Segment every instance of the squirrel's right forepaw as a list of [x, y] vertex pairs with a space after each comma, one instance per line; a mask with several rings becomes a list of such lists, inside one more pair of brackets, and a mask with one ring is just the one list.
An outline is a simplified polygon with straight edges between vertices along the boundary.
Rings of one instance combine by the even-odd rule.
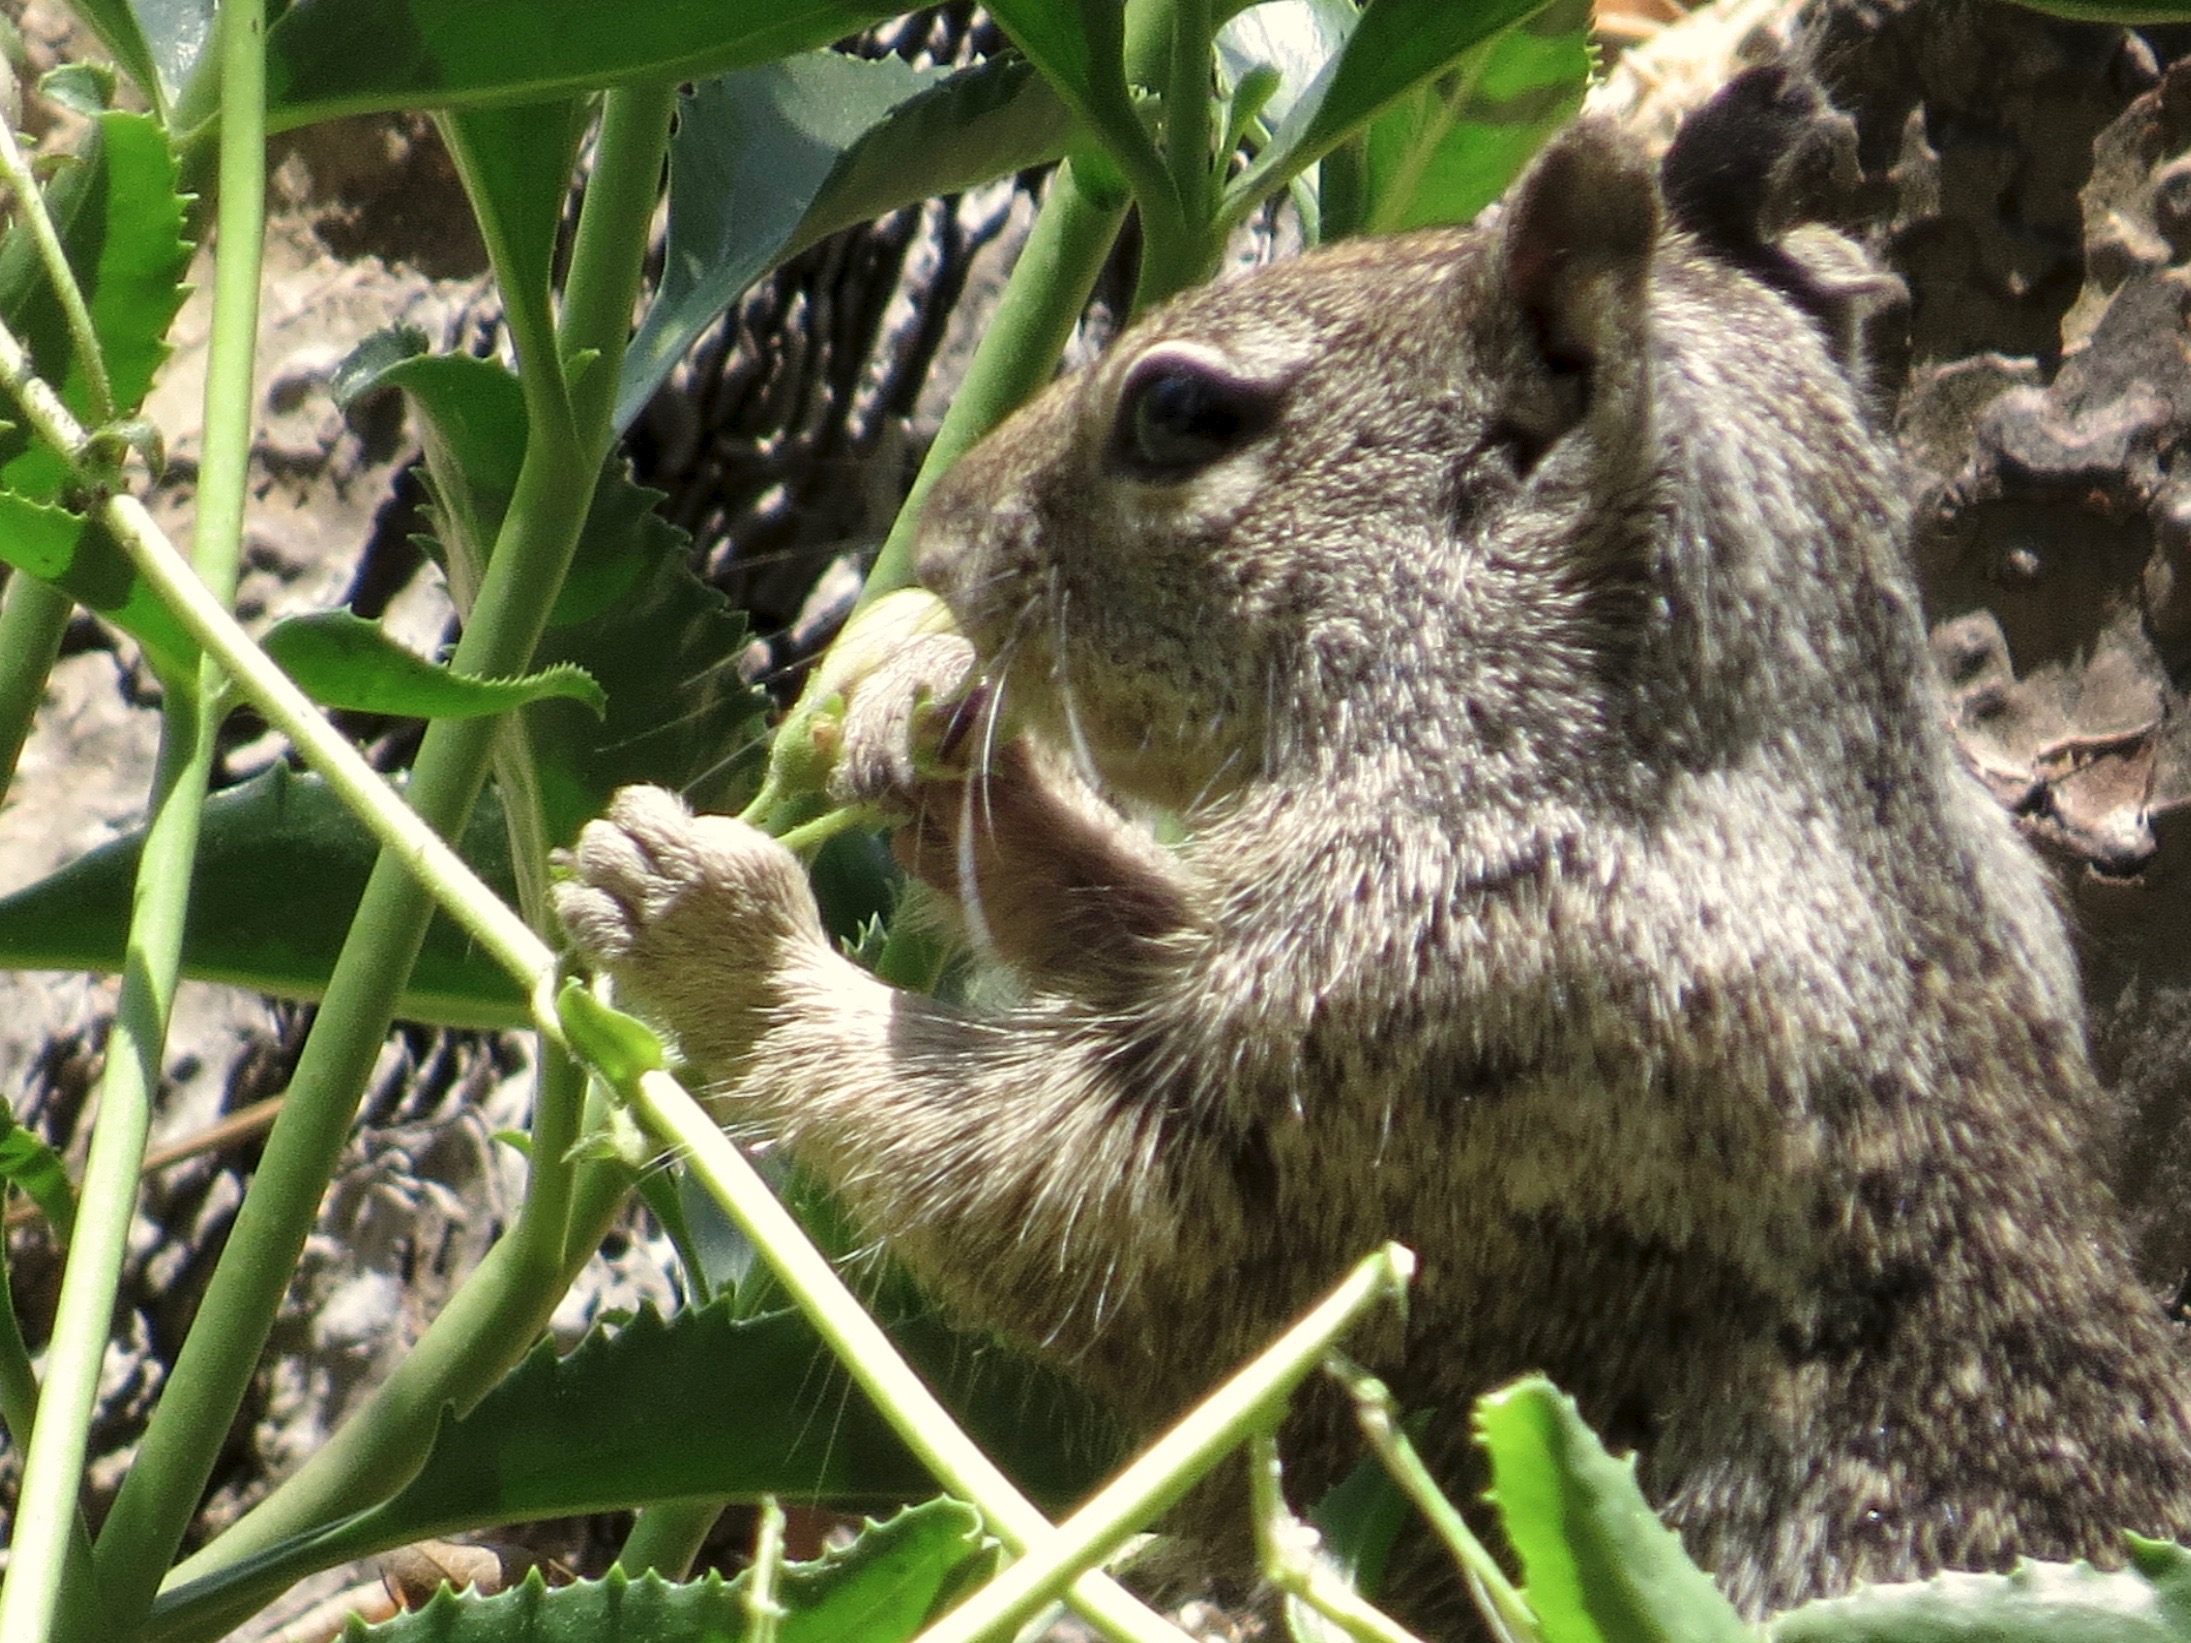
[[588, 824], [561, 861], [570, 875], [552, 887], [553, 907], [578, 950], [634, 994], [634, 1001], [683, 1037], [698, 1023], [720, 1027], [723, 1017], [771, 1007], [785, 965], [802, 947], [828, 949], [804, 870], [785, 847], [735, 817], [695, 816], [675, 794], [656, 787], [628, 787], [615, 794], [606, 816]]

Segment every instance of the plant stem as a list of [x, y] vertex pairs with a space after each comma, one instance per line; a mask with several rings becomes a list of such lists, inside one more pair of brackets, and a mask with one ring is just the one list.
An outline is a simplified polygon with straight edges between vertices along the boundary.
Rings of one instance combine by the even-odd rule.
[[[1170, 14], [1173, 28], [1165, 97], [1165, 151], [1173, 187], [1179, 201], [1184, 231], [1199, 243], [1207, 239], [1213, 179], [1211, 65], [1213, 30], [1210, 0], [1173, 0]], [[1148, 262], [1144, 264], [1142, 290], [1137, 291], [1136, 308], [1157, 297], [1170, 295], [1178, 286], [1150, 289]]]
[[674, 1582], [687, 1579], [693, 1562], [728, 1503], [720, 1500], [691, 1503], [669, 1503], [642, 1507], [615, 1560], [628, 1576], [651, 1570]]
[[0, 178], [13, 193], [61, 307], [90, 399], [89, 419], [97, 426], [112, 422], [117, 411], [106, 361], [81, 287], [71, 267], [41, 191], [11, 126], [0, 118]]
[[1274, 1434], [1267, 1431], [1254, 1436], [1250, 1448], [1251, 1511], [1260, 1567], [1265, 1579], [1286, 1598], [1304, 1604], [1359, 1643], [1422, 1643], [1419, 1639], [1371, 1605], [1316, 1554], [1317, 1532], [1291, 1515], [1280, 1487], [1281, 1469]]
[[1503, 1637], [1533, 1643], [1541, 1637], [1537, 1619], [1525, 1598], [1443, 1492], [1400, 1425], [1392, 1395], [1382, 1382], [1336, 1354], [1330, 1370], [1354, 1400], [1359, 1424], [1391, 1477], [1423, 1514], [1467, 1578], [1490, 1626]]
[[609, 92], [605, 101], [595, 159], [575, 233], [558, 340], [566, 362], [587, 351], [598, 355], [570, 387], [571, 412], [579, 429], [595, 430], [605, 456], [617, 388], [628, 343], [676, 96], [675, 83], [633, 85]]
[[8, 791], [75, 606], [71, 597], [26, 573], [14, 572], [0, 598], [0, 795]]
[[1140, 1455], [1030, 1553], [920, 1635], [916, 1643], [974, 1643], [985, 1637], [1005, 1637], [1063, 1591], [1078, 1571], [1091, 1568], [1180, 1498], [1222, 1457], [1276, 1420], [1294, 1386], [1321, 1363], [1335, 1341], [1372, 1306], [1401, 1298], [1415, 1267], [1414, 1255], [1398, 1244], [1388, 1244], [1365, 1259], [1316, 1306]]
[[[950, 1492], [979, 1509], [990, 1533], [1017, 1554], [1046, 1544], [1057, 1531], [966, 1434], [909, 1365], [748, 1161], [682, 1085], [664, 1071], [646, 1072], [624, 1092], [642, 1121], [659, 1140], [677, 1152], [766, 1259], [786, 1290], [908, 1447]], [[1111, 1636], [1139, 1643], [1181, 1643], [1182, 1634], [1100, 1572], [1090, 1570], [1071, 1584], [1073, 1605]]]
[[1047, 196], [988, 327], [862, 590], [861, 605], [912, 581], [912, 556], [922, 507], [930, 491], [962, 454], [1052, 377], [1124, 219], [1126, 201], [1092, 194], [1070, 159], [1056, 169]]
[[745, 1603], [749, 1622], [748, 1643], [776, 1643], [780, 1623], [786, 1612], [776, 1598], [775, 1585], [783, 1562], [785, 1515], [775, 1496], [769, 1495], [763, 1499]]
[[[151, 808], [133, 893], [128, 949], [75, 1230], [57, 1307], [39, 1418], [29, 1437], [7, 1584], [0, 1592], [0, 1641], [47, 1643], [54, 1633], [100, 1371], [108, 1341], [176, 980], [200, 823], [214, 757], [222, 681], [216, 662], [202, 659], [194, 691], [172, 693], [164, 711]], [[224, 110], [220, 157], [222, 189], [196, 537], [198, 591], [210, 604], [232, 599], [238, 569], [250, 450], [252, 370], [263, 231], [264, 0], [227, 0], [218, 22]], [[128, 1593], [97, 1591], [108, 1622], [133, 1630], [150, 1587], [135, 1604]], [[81, 437], [66, 452], [73, 465], [81, 456]], [[111, 396], [94, 393], [111, 415]]]
[[[446, 847], [416, 839], [378, 859], [258, 1170], [200, 1311], [223, 1327], [192, 1330], [100, 1541], [100, 1553], [130, 1570], [131, 1590], [148, 1597], [173, 1551], [258, 1359], [434, 907], [412, 870], [413, 850], [476, 883]], [[194, 1572], [225, 1566], [274, 1540], [377, 1498], [417, 1466], [449, 1390], [484, 1363], [515, 1361], [559, 1298], [568, 1264], [550, 1271], [537, 1222], [497, 1246], [371, 1403], [281, 1491], [190, 1563]], [[606, 420], [582, 430], [571, 422], [556, 354], [535, 347], [522, 360], [532, 417], [516, 487], [451, 666], [496, 677], [528, 666], [574, 551], [607, 447]], [[438, 720], [428, 727], [405, 796], [426, 825], [447, 836], [460, 829], [480, 789], [498, 730], [492, 720]], [[465, 893], [453, 907], [517, 974], [545, 978], [552, 956], [524, 922], [493, 899]], [[645, 238], [613, 246], [590, 240], [588, 255], [642, 259]], [[588, 1228], [586, 1205], [574, 1200], [563, 1239]], [[667, 137], [665, 125], [645, 140], [658, 156]], [[378, 824], [396, 821], [362, 791]], [[598, 1168], [584, 1172], [595, 1188], [613, 1179]], [[623, 163], [605, 155], [597, 162], [619, 175]], [[622, 1195], [620, 1169], [606, 1211]], [[298, 723], [316, 739], [312, 712]], [[651, 90], [608, 95], [655, 98]]]

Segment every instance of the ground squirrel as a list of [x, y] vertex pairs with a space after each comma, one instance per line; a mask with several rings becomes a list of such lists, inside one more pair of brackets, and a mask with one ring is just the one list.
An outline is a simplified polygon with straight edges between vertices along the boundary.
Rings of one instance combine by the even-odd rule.
[[[1843, 243], [1779, 234], [1737, 160], [1774, 161], [1802, 96], [1771, 70], [1740, 83], [1655, 169], [1616, 131], [1586, 122], [1552, 142], [1489, 226], [1346, 243], [1170, 303], [991, 435], [929, 501], [919, 565], [972, 642], [930, 641], [853, 704], [847, 788], [911, 787], [989, 954], [1018, 989], [977, 1009], [893, 993], [828, 945], [796, 860], [754, 830], [634, 789], [584, 835], [557, 901], [569, 931], [717, 1084], [725, 1115], [778, 1133], [959, 1313], [1036, 1347], [1146, 1428], [1174, 1415], [1382, 1239], [1403, 1240], [1423, 1262], [1410, 1312], [1355, 1343], [1410, 1407], [1435, 1409], [1435, 1459], [1466, 1490], [1468, 1401], [1520, 1371], [1548, 1371], [1614, 1445], [1640, 1451], [1645, 1489], [1750, 1615], [1862, 1581], [2111, 1551], [2116, 1531], [2191, 1532], [2191, 1386], [2160, 1308], [2136, 1284], [2089, 1157], [2096, 1104], [2070, 951], [2043, 872], [1958, 762], [1932, 681], [1906, 559], [1905, 483], [1850, 380], [1851, 312], [1868, 277]], [[963, 792], [915, 778], [903, 747], [911, 691], [971, 670], [1009, 728]], [[1309, 1399], [1286, 1443], [1307, 1492], [1352, 1458], [1339, 1411]]]

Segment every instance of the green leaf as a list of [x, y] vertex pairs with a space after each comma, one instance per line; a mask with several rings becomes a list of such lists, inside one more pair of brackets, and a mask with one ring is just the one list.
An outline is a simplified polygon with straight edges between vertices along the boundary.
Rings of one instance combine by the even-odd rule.
[[[187, 974], [288, 997], [320, 997], [379, 850], [374, 838], [318, 777], [293, 775], [278, 766], [207, 801], [182, 960]], [[0, 901], [0, 966], [118, 972], [125, 962], [131, 896], [142, 839], [141, 831], [112, 842]], [[476, 1028], [522, 1027], [530, 1021], [522, 990], [457, 927], [438, 915], [396, 1011], [403, 1019]], [[463, 853], [506, 901], [515, 898], [500, 807], [488, 793], [464, 835]]]
[[[599, 721], [574, 704], [541, 701], [524, 712], [552, 841], [567, 844], [621, 784], [643, 779], [677, 787], [702, 808], [726, 807], [750, 784], [760, 756], [765, 700], [736, 670], [749, 630], [727, 599], [692, 575], [687, 536], [654, 511], [659, 494], [634, 485], [618, 461], [600, 483], [535, 663], [579, 665], [607, 693], [607, 715]], [[352, 396], [383, 385], [401, 388], [421, 414], [435, 532], [451, 561], [479, 563], [493, 539], [514, 489], [528, 424], [517, 379], [500, 365], [466, 356], [405, 354], [410, 338], [391, 334], [360, 350], [339, 374]]]
[[515, 375], [497, 362], [459, 354], [427, 354], [424, 335], [412, 327], [400, 326], [370, 336], [336, 369], [334, 385], [338, 401], [346, 406], [369, 392], [391, 387], [403, 391], [417, 413], [433, 507], [434, 532], [448, 563], [483, 565], [517, 483], [528, 428], [522, 389]]
[[1063, 151], [1071, 120], [1053, 90], [1024, 61], [1007, 56], [952, 73], [915, 69], [895, 58], [867, 60], [825, 50], [708, 82], [683, 95], [670, 151], [669, 236], [661, 288], [626, 358], [616, 415], [626, 426], [693, 340], [763, 274], [829, 234], [903, 206], [1053, 160]]
[[0, 560], [59, 588], [139, 641], [151, 666], [171, 691], [194, 688], [198, 651], [187, 632], [140, 578], [119, 544], [102, 524], [54, 505], [35, 502], [15, 493], [0, 492]]
[[285, 618], [266, 634], [262, 646], [314, 700], [328, 707], [419, 718], [472, 717], [506, 711], [536, 700], [554, 697], [576, 700], [601, 718], [607, 702], [601, 687], [575, 665], [563, 664], [511, 679], [490, 680], [464, 675], [419, 657], [389, 637], [382, 625], [340, 609]]
[[1474, 1418], [1478, 1439], [1490, 1458], [1494, 1485], [1487, 1494], [1525, 1571], [1524, 1595], [1539, 1618], [1544, 1643], [1756, 1643], [1757, 1636], [1652, 1512], [1636, 1483], [1634, 1457], [1616, 1460], [1607, 1453], [1568, 1399], [1541, 1376], [1531, 1376], [1477, 1401]]
[[2131, 1536], [2132, 1568], [2104, 1573], [2089, 1565], [2024, 1562], [2007, 1575], [1943, 1574], [1928, 1581], [1864, 1587], [1844, 1597], [1810, 1603], [1772, 1618], [1765, 1630], [1772, 1643], [2191, 1643], [2191, 1550]]
[[[168, 52], [156, 53], [140, 26], [138, 8], [126, 0], [73, 0], [71, 10], [89, 26], [157, 110], [180, 82], [163, 80], [159, 64], [174, 57], [172, 42]], [[166, 4], [146, 5], [171, 36], [190, 13], [200, 13], [196, 39], [202, 43], [211, 12], [210, 0], [166, 0]]]
[[1098, 131], [1121, 112], [1132, 118], [1123, 65], [1124, 7], [1115, 0], [997, 0], [988, 8], [1000, 27], [1085, 123]]
[[1463, 59], [1502, 30], [1536, 13], [1547, 0], [1481, 0], [1478, 4], [1456, 5], [1450, 0], [1378, 0], [1359, 15], [1344, 45], [1300, 96], [1266, 148], [1226, 192], [1234, 206], [1261, 199], [1418, 86], [1461, 65]]
[[57, 1243], [66, 1245], [72, 1236], [75, 1201], [67, 1171], [59, 1155], [37, 1135], [17, 1122], [10, 1104], [0, 1098], [0, 1180], [23, 1190], [35, 1203], [51, 1227]]
[[1368, 136], [1369, 232], [1382, 233], [1422, 226], [1468, 222], [1503, 193], [1540, 146], [1578, 112], [1590, 75], [1591, 0], [1553, 0], [1542, 11], [1468, 53], [1461, 63], [1410, 93], [1372, 123]]
[[[154, 1635], [181, 1629], [188, 1614], [226, 1613], [249, 1596], [272, 1593], [309, 1572], [419, 1539], [467, 1529], [663, 1502], [755, 1498], [766, 1492], [861, 1506], [926, 1498], [934, 1485], [799, 1314], [789, 1311], [738, 1320], [726, 1299], [668, 1320], [644, 1310], [614, 1332], [597, 1331], [564, 1358], [540, 1346], [464, 1416], [445, 1418], [421, 1470], [392, 1499], [323, 1530], [300, 1536], [162, 1597]], [[922, 1316], [892, 1331], [930, 1380], [968, 1418], [971, 1433], [1040, 1500], [1074, 1499], [1095, 1481], [1116, 1452], [1102, 1418], [1051, 1376]]]
[[[717, 1573], [687, 1584], [670, 1584], [651, 1572], [633, 1580], [614, 1569], [605, 1579], [549, 1589], [536, 1570], [519, 1588], [488, 1598], [459, 1596], [444, 1589], [419, 1611], [373, 1627], [353, 1626], [346, 1636], [353, 1643], [510, 1643], [519, 1638], [545, 1643], [727, 1643], [746, 1636], [751, 1622], [745, 1607], [750, 1571], [727, 1583]], [[776, 1630], [777, 1643], [899, 1643], [913, 1636], [951, 1595], [993, 1558], [972, 1509], [941, 1498], [867, 1526], [849, 1547], [781, 1570], [773, 1593], [784, 1614]]]
[[643, 1075], [667, 1066], [662, 1046], [655, 1034], [638, 1020], [601, 1002], [576, 980], [568, 980], [557, 994], [558, 1018], [572, 1045], [615, 1086], [622, 1090], [636, 1083]]
[[579, 144], [592, 111], [585, 98], [566, 98], [517, 106], [475, 109], [448, 114], [439, 126], [463, 181], [476, 218], [497, 270], [505, 276], [502, 298], [514, 308], [534, 315], [540, 332], [552, 328], [551, 291], [557, 239]]
[[[184, 294], [181, 282], [190, 251], [182, 236], [185, 202], [176, 190], [176, 163], [160, 125], [144, 115], [108, 111], [89, 126], [80, 155], [48, 187], [48, 203], [104, 352], [118, 417], [136, 410], [166, 352], [165, 336]], [[82, 422], [96, 423], [89, 383], [55, 294], [28, 234], [17, 227], [0, 240], [0, 310], [28, 349], [34, 366]], [[56, 500], [68, 481], [61, 457], [18, 428], [0, 431], [0, 486], [37, 501]]]
[[269, 30], [268, 124], [274, 132], [346, 114], [401, 108], [451, 108], [540, 101], [630, 82], [696, 79], [759, 65], [852, 35], [900, 10], [871, 0], [629, 0], [612, 6], [597, 0], [298, 0]]
[[72, 62], [59, 65], [42, 76], [37, 84], [40, 95], [59, 106], [82, 116], [95, 119], [111, 107], [116, 89], [115, 71], [103, 63]]

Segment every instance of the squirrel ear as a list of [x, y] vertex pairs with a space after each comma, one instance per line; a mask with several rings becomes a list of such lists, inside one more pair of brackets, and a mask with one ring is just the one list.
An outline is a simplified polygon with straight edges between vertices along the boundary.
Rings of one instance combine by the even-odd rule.
[[1535, 438], [1546, 446], [1601, 401], [1641, 404], [1645, 389], [1648, 282], [1660, 224], [1660, 199], [1653, 169], [1635, 142], [1605, 122], [1585, 120], [1570, 127], [1545, 149], [1510, 197], [1500, 227], [1499, 255], [1504, 289], [1531, 335], [1546, 371], [1538, 414], [1514, 407]]

